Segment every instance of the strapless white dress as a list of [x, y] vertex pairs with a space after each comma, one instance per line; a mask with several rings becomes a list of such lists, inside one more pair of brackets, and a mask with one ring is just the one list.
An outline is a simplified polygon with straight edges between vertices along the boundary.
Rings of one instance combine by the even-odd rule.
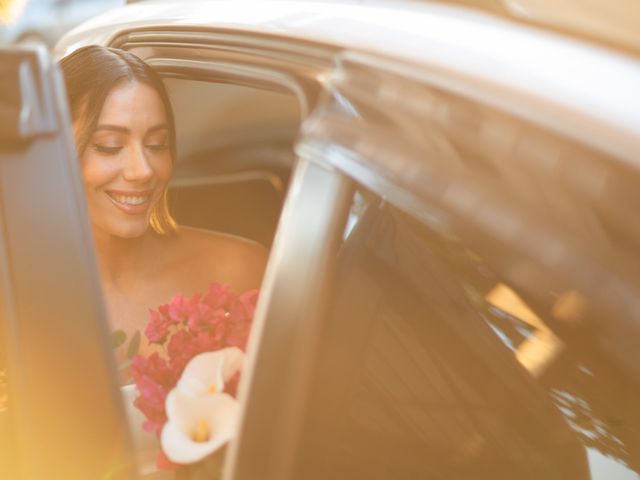
[[137, 389], [135, 384], [121, 386], [121, 390], [130, 431], [137, 465], [140, 476], [146, 480], [172, 480], [174, 477], [174, 472], [169, 470], [159, 470], [156, 465], [156, 461], [157, 455], [160, 450], [160, 444], [158, 439], [154, 435], [144, 431], [142, 426], [145, 419], [143, 413], [132, 404], [138, 395]]

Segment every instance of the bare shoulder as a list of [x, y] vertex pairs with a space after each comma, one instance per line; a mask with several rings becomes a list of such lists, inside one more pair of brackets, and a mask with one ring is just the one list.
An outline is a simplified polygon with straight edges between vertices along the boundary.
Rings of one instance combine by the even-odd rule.
[[187, 275], [193, 279], [194, 285], [200, 291], [213, 281], [229, 283], [235, 292], [240, 292], [259, 287], [261, 283], [268, 256], [268, 252], [265, 247], [256, 242], [232, 235], [189, 227], [180, 227], [179, 231], [174, 240], [178, 259], [181, 266], [183, 275]]

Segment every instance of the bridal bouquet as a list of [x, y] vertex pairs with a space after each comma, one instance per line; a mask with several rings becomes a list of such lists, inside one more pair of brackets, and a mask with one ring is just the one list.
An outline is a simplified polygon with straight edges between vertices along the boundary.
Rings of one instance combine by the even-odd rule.
[[259, 291], [253, 290], [236, 296], [226, 284], [212, 283], [206, 293], [187, 297], [178, 294], [167, 304], [150, 311], [150, 320], [144, 332], [150, 344], [157, 346], [157, 351], [147, 356], [134, 355], [131, 365], [131, 373], [139, 393], [133, 404], [145, 415], [144, 430], [159, 437], [162, 449], [157, 458], [158, 468], [170, 468], [214, 458], [213, 454], [226, 444], [233, 435], [238, 409], [235, 393], [244, 362], [244, 352]]

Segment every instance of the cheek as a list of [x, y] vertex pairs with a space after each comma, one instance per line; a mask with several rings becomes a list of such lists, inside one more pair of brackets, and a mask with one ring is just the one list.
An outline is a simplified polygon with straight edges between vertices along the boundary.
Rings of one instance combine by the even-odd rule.
[[157, 157], [154, 161], [153, 169], [156, 177], [159, 183], [167, 183], [170, 179], [172, 174], [173, 168], [173, 163], [170, 152], [165, 155], [161, 155]]
[[84, 184], [88, 187], [98, 187], [110, 181], [113, 177], [117, 175], [117, 167], [114, 162], [109, 162], [100, 157], [89, 152], [85, 152], [80, 159], [81, 165], [81, 170]]

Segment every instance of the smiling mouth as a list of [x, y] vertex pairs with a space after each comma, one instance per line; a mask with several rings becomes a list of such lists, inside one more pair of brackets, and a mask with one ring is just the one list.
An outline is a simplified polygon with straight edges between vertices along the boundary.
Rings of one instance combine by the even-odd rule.
[[140, 205], [145, 203], [149, 201], [150, 197], [149, 195], [142, 196], [134, 195], [123, 195], [106, 192], [110, 197], [117, 202], [127, 205]]
[[105, 191], [105, 193], [114, 204], [126, 213], [131, 214], [140, 214], [146, 212], [149, 206], [151, 197], [151, 192], [122, 193], [124, 192]]

